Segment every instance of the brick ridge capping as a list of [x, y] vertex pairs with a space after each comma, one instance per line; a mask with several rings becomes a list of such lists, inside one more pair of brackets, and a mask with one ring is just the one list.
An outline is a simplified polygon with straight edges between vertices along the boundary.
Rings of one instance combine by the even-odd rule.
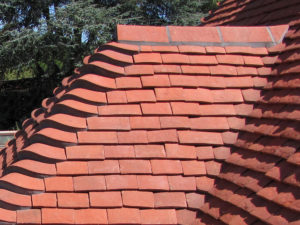
[[117, 34], [118, 42], [122, 43], [140, 45], [187, 45], [210, 46], [239, 46], [262, 47], [272, 47], [282, 42], [289, 28], [289, 25], [265, 26], [257, 26], [253, 27], [241, 26], [218, 26], [214, 27], [192, 26], [185, 27], [181, 26], [152, 26], [130, 25], [117, 25]]

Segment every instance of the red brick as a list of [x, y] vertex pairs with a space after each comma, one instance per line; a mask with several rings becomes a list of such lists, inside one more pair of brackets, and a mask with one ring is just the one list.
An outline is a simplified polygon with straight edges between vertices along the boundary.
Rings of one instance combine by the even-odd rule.
[[118, 139], [119, 143], [123, 144], [140, 143], [148, 143], [147, 134], [147, 132], [145, 131], [131, 131], [127, 132], [118, 132]]
[[243, 56], [245, 64], [245, 65], [252, 66], [263, 66], [264, 64], [261, 58], [262, 57], [254, 56]]
[[89, 117], [88, 119], [87, 117], [88, 129], [91, 130], [130, 130], [130, 126], [129, 119], [128, 117]]
[[170, 53], [168, 54], [161, 54], [162, 59], [163, 63], [168, 64], [188, 64], [190, 63], [189, 58], [187, 55], [179, 54]]
[[181, 69], [179, 65], [154, 65], [153, 68], [154, 69], [154, 73], [159, 74], [179, 74], [181, 73]]
[[148, 131], [147, 134], [149, 143], [153, 143], [168, 142], [178, 142], [177, 133], [175, 129], [171, 129], [173, 130], [160, 130]]
[[237, 70], [237, 74], [240, 75], [249, 75], [247, 76], [252, 75], [257, 75], [258, 73], [256, 68], [254, 67], [238, 67], [236, 68]]
[[181, 53], [192, 53], [205, 54], [206, 52], [205, 47], [200, 46], [184, 45], [179, 45], [178, 48]]
[[196, 150], [194, 146], [183, 145], [173, 144], [167, 144], [165, 145], [167, 156], [167, 158], [172, 158], [177, 159], [175, 158], [182, 159], [195, 159], [197, 158], [196, 154]]
[[130, 207], [147, 208], [153, 208], [154, 206], [154, 196], [152, 192], [136, 191], [122, 191], [122, 195], [123, 201], [124, 206]]
[[158, 63], [158, 64], [162, 63], [161, 55], [158, 53], [141, 53], [137, 54], [133, 56], [134, 58], [135, 63]]
[[20, 224], [41, 224], [41, 210], [39, 209], [30, 209], [26, 210], [18, 210], [17, 213], [17, 223]]
[[187, 192], [186, 197], [188, 208], [199, 210], [204, 205], [205, 201], [205, 195], [196, 193], [188, 193]]
[[225, 54], [226, 52], [225, 53], [225, 49], [224, 47], [214, 46], [207, 46], [205, 47], [207, 54]]
[[251, 30], [247, 27], [229, 27], [223, 26], [219, 28], [221, 30], [224, 42], [271, 42], [272, 40], [266, 28], [267, 27], [251, 27]]
[[182, 168], [181, 164], [179, 160], [151, 160], [151, 162], [152, 170], [153, 174], [182, 174]]
[[239, 134], [235, 132], [231, 132], [227, 131], [229, 132], [224, 132], [222, 133], [222, 137], [224, 144], [235, 144], [237, 140], [238, 135]]
[[233, 88], [246, 88], [253, 87], [254, 78], [253, 80], [252, 77], [248, 76], [245, 77], [225, 77], [224, 79], [226, 86], [226, 87]]
[[128, 41], [149, 42], [169, 42], [168, 39], [167, 34], [166, 27], [141, 26], [135, 25], [118, 25], [117, 28], [117, 35], [118, 41]]
[[230, 156], [231, 152], [229, 147], [217, 147], [219, 148], [215, 148], [213, 149], [214, 153], [216, 159], [220, 160], [224, 160]]
[[189, 124], [192, 129], [207, 130], [228, 130], [229, 128], [228, 123], [226, 117], [198, 117], [196, 118], [190, 118]]
[[183, 192], [160, 192], [154, 194], [155, 208], [184, 208], [187, 206], [186, 203], [185, 193]]
[[239, 55], [216, 55], [217, 59], [220, 64], [226, 64], [239, 65], [243, 65], [244, 63], [243, 57]]
[[137, 189], [138, 185], [137, 183], [137, 179], [135, 175], [109, 175], [105, 177], [106, 181], [107, 190], [114, 190], [133, 189]]
[[220, 173], [222, 164], [215, 161], [209, 161], [205, 162], [205, 164], [206, 170], [208, 175], [218, 176]]
[[173, 224], [177, 224], [177, 222], [176, 213], [174, 209], [148, 209], [146, 210], [142, 210], [140, 211], [141, 215], [141, 223], [144, 224], [169, 224], [169, 225]]
[[191, 177], [175, 176], [170, 176], [168, 177], [170, 188], [170, 190], [175, 191], [194, 191], [196, 190], [196, 186], [195, 177]]
[[141, 77], [143, 85], [143, 87], [166, 87], [170, 86], [170, 83], [168, 75], [154, 75], [152, 76], [145, 76]]
[[178, 224], [185, 225], [189, 225], [196, 221], [197, 212], [195, 211], [188, 210], [184, 209], [180, 210], [176, 210], [176, 212]]
[[130, 125], [132, 129], [159, 129], [160, 127], [160, 122], [159, 117], [130, 117]]
[[118, 143], [117, 134], [116, 132], [110, 131], [83, 131], [77, 133], [78, 137], [78, 142], [84, 144], [109, 144]]
[[140, 88], [142, 87], [140, 78], [138, 77], [118, 77], [120, 78], [116, 78], [116, 84], [118, 89], [123, 89], [136, 88]]
[[45, 224], [73, 224], [75, 223], [74, 216], [74, 211], [73, 209], [69, 209], [47, 208], [42, 208], [42, 223]]
[[155, 94], [158, 101], [168, 101], [172, 100], [176, 101], [184, 100], [183, 88], [155, 88]]
[[210, 74], [210, 71], [208, 66], [204, 66], [188, 65], [182, 65], [181, 67], [182, 73], [187, 74]]
[[132, 104], [128, 104], [126, 105], [109, 105], [99, 106], [98, 109], [99, 111], [99, 115], [136, 115], [141, 115], [141, 110], [139, 105]]
[[178, 52], [178, 50], [177, 46], [167, 45], [158, 46], [156, 45], [152, 45], [151, 47], [153, 52]]
[[77, 191], [90, 191], [105, 190], [106, 188], [105, 180], [104, 176], [76, 176], [78, 177], [73, 177], [74, 186], [74, 190]]
[[89, 174], [113, 174], [120, 173], [118, 160], [106, 160], [102, 161], [89, 161], [88, 164], [89, 170]]
[[57, 205], [56, 193], [40, 193], [42, 194], [38, 194], [32, 195], [32, 203], [33, 207], [39, 207], [43, 208], [50, 207], [56, 207]]
[[126, 91], [126, 93], [127, 99], [129, 103], [144, 102], [154, 102], [156, 101], [155, 96], [153, 90], [128, 90], [130, 91]]
[[151, 174], [151, 165], [149, 160], [119, 160], [120, 166], [121, 174]]
[[142, 103], [141, 106], [143, 113], [143, 114], [148, 115], [168, 115], [172, 114], [171, 108], [169, 103]]
[[225, 103], [229, 102], [238, 103], [243, 102], [243, 100], [244, 100], [242, 95], [241, 90], [237, 89], [227, 89], [223, 90], [214, 90], [212, 91], [214, 102], [219, 103]]
[[79, 145], [77, 146], [72, 146], [66, 147], [66, 149], [67, 159], [76, 160], [83, 160], [100, 159], [104, 159], [104, 150], [102, 145]]
[[112, 207], [122, 207], [122, 200], [121, 193], [118, 191], [107, 191], [105, 192], [91, 192], [89, 193], [90, 197], [90, 201], [91, 207], [105, 207], [103, 208]]
[[220, 133], [212, 132], [191, 131], [190, 131], [178, 131], [179, 141], [180, 143], [187, 144], [212, 144], [221, 145], [223, 144], [222, 137]]
[[203, 88], [199, 88], [195, 89], [184, 89], [184, 99], [185, 101], [200, 102], [207, 102], [212, 103], [213, 101], [213, 97], [211, 91], [211, 90]]
[[216, 27], [193, 27], [173, 26], [169, 26], [168, 28], [170, 32], [171, 40], [174, 42], [221, 42], [221, 40], [218, 32]]
[[197, 156], [197, 157], [199, 160], [214, 159], [214, 155], [213, 150], [211, 146], [200, 146], [196, 148]]
[[184, 175], [188, 176], [191, 175], [202, 175], [206, 174], [206, 171], [204, 161], [198, 161], [194, 160], [192, 161], [181, 161], [182, 166]]
[[75, 224], [107, 224], [108, 222], [107, 217], [107, 213], [105, 209], [81, 209], [75, 211]]
[[[73, 181], [72, 177], [51, 177], [47, 178], [44, 178], [45, 186], [46, 187], [46, 191], [50, 192], [55, 191], [72, 191], [74, 190], [73, 185]], [[75, 169], [74, 173], [76, 171]]]
[[57, 193], [58, 205], [58, 207], [65, 208], [85, 208], [89, 207], [89, 198], [87, 193]]
[[136, 158], [164, 158], [166, 157], [164, 147], [163, 145], [134, 145], [135, 153]]
[[199, 115], [201, 113], [200, 106], [198, 103], [194, 103], [176, 102], [172, 102], [171, 104], [172, 110], [174, 115]]
[[108, 145], [104, 146], [105, 156], [105, 158], [134, 158], [135, 156], [134, 149], [132, 145], [117, 145], [107, 146]]
[[225, 65], [219, 65], [215, 66], [211, 66], [209, 67], [210, 71], [211, 74], [214, 75], [221, 75], [225, 76], [228, 75], [230, 76], [237, 75], [237, 68], [235, 66]]
[[158, 118], [160, 119], [161, 128], [189, 128], [189, 119], [188, 117], [180, 116], [173, 116], [171, 117], [162, 117]]
[[[109, 103], [127, 103], [127, 101], [126, 92], [124, 91], [111, 91], [106, 93], [107, 95], [107, 99]], [[102, 109], [106, 111], [106, 113], [109, 113], [109, 110], [114, 111], [114, 114], [115, 112], [112, 107], [108, 108], [109, 107], [103, 107]]]
[[214, 179], [210, 178], [206, 176], [201, 176], [203, 177], [197, 177], [196, 179], [197, 189], [201, 191], [205, 191], [206, 192], [210, 190], [214, 187]]
[[141, 222], [140, 213], [138, 209], [130, 208], [121, 208], [119, 209], [107, 209], [108, 217], [109, 224], [141, 224]]
[[1, 208], [0, 211], [0, 217], [1, 221], [5, 221], [9, 223], [16, 223], [17, 220], [16, 211], [12, 210], [8, 210]]
[[56, 163], [57, 170], [57, 174], [64, 175], [73, 175], [87, 174], [88, 172], [87, 162], [77, 161], [64, 161], [66, 162], [62, 162]]
[[169, 190], [169, 185], [168, 181], [167, 176], [161, 176], [143, 175], [138, 175], [137, 178], [139, 190]]
[[245, 101], [251, 102], [255, 102], [259, 100], [261, 96], [261, 90], [253, 89], [244, 89], [246, 90], [242, 90], [242, 93]]
[[214, 65], [218, 64], [218, 63], [215, 56], [207, 55], [189, 55], [190, 63], [193, 64], [201, 64]]
[[236, 115], [235, 109], [233, 105], [229, 104], [214, 104], [212, 105], [199, 105], [198, 109], [199, 111], [199, 115], [208, 116], [227, 115], [225, 116], [232, 115]]
[[198, 77], [199, 76], [185, 75], [170, 75], [169, 78], [172, 86], [189, 87], [197, 87], [199, 86]]

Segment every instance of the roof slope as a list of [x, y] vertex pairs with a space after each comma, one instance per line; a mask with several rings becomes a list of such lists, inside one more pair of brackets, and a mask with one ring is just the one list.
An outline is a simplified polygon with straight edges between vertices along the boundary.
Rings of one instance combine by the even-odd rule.
[[[299, 138], [297, 130], [280, 130], [271, 126], [294, 123], [300, 118], [295, 115], [277, 114], [272, 117], [267, 113], [268, 126], [256, 127], [261, 121], [253, 109], [259, 100], [262, 105], [273, 106], [265, 96], [265, 89], [274, 83], [268, 83], [268, 79], [272, 74], [272, 67], [276, 58], [278, 46], [287, 30], [287, 26], [248, 28], [214, 28], [118, 26], [119, 42], [112, 42], [98, 48], [94, 54], [85, 58], [83, 67], [76, 70], [73, 76], [63, 79], [62, 86], [54, 90], [54, 97], [43, 100], [41, 108], [33, 111], [32, 118], [24, 122], [23, 128], [1, 153], [2, 165], [2, 175], [0, 179], [0, 220], [6, 223], [31, 224], [222, 224], [284, 224], [284, 221], [297, 224], [299, 211], [298, 180], [294, 173], [284, 177], [275, 175], [282, 163], [297, 166], [295, 154]], [[262, 144], [271, 141], [277, 149], [251, 148], [261, 142], [245, 146], [260, 135]], [[267, 190], [277, 191], [274, 200]], [[288, 192], [280, 191], [282, 187], [288, 187]], [[260, 111], [265, 113], [267, 108]]]

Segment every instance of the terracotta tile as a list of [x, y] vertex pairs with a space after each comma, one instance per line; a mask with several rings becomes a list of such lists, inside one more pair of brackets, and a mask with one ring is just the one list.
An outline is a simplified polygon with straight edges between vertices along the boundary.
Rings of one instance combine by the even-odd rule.
[[105, 115], [141, 115], [141, 110], [139, 105], [137, 104], [128, 104], [126, 105], [108, 105], [100, 106], [98, 107], [99, 113], [100, 116]]
[[151, 47], [153, 46], [149, 45], [143, 45], [139, 46], [140, 48], [140, 52], [152, 52], [152, 48]]
[[196, 186], [195, 177], [191, 177], [175, 176], [169, 176], [168, 179], [170, 187], [170, 190], [175, 191], [194, 191], [196, 190]]
[[178, 116], [174, 116], [170, 117], [166, 116], [167, 117], [159, 117], [160, 121], [161, 128], [189, 128], [189, 119], [188, 117]]
[[158, 64], [162, 63], [161, 54], [157, 53], [141, 53], [133, 56], [134, 58], [135, 63], [154, 63], [152, 64], [158, 63]]
[[222, 133], [222, 137], [224, 144], [232, 144], [236, 143], [238, 137], [238, 133], [234, 132], [227, 131], [229, 132], [224, 132]]
[[67, 209], [49, 208], [42, 208], [42, 223], [45, 224], [73, 224], [75, 223], [74, 218], [74, 210], [72, 209]]
[[88, 174], [88, 169], [87, 162], [77, 161], [64, 161], [66, 162], [62, 162], [56, 163], [57, 170], [57, 174], [62, 175], [75, 175]]
[[259, 55], [267, 55], [268, 53], [268, 51], [264, 48], [254, 48], [247, 46], [227, 46], [225, 47], [226, 53], [231, 54], [242, 54]]
[[82, 144], [111, 144], [118, 143], [117, 132], [109, 131], [83, 131], [77, 133], [78, 137], [78, 142]]
[[168, 28], [170, 32], [171, 40], [174, 42], [221, 42], [218, 31], [215, 27], [192, 27], [168, 26]]
[[289, 27], [288, 25], [281, 25], [279, 26], [271, 26], [269, 27], [275, 41], [278, 42], [279, 42], [284, 35], [286, 31], [290, 28]]
[[119, 209], [107, 209], [108, 219], [109, 224], [141, 224], [141, 219], [140, 212], [138, 209], [132, 208], [121, 208]]
[[130, 126], [129, 119], [128, 117], [88, 117], [87, 119], [88, 129], [91, 130], [130, 130]]
[[32, 195], [32, 205], [33, 207], [44, 208], [51, 207], [55, 207], [57, 206], [57, 202], [56, 193], [42, 193], [38, 194]]
[[73, 177], [74, 186], [74, 190], [77, 191], [94, 191], [105, 190], [106, 188], [105, 180], [104, 176], [76, 176], [78, 177]]
[[207, 53], [210, 54], [225, 54], [226, 52], [225, 53], [225, 49], [224, 47], [212, 46], [206, 46], [205, 48]]
[[186, 87], [199, 87], [198, 76], [188, 75], [170, 75], [169, 77], [171, 85], [173, 86]]
[[205, 102], [212, 103], [213, 101], [213, 97], [211, 91], [211, 90], [204, 88], [198, 88], [196, 89], [183, 89], [184, 96], [184, 100], [186, 101], [199, 102]]
[[226, 86], [226, 87], [231, 88], [247, 88], [255, 86], [253, 85], [258, 83], [254, 82], [258, 80], [257, 79], [255, 76], [252, 80], [252, 77], [248, 76], [244, 76], [246, 77], [225, 77], [224, 79]]
[[154, 208], [154, 196], [152, 192], [138, 191], [122, 191], [122, 195], [123, 201], [124, 206], [129, 207], [148, 208]]
[[129, 65], [131, 66], [127, 66], [123, 69], [125, 69], [125, 73], [127, 76], [144, 75], [153, 75], [154, 73], [154, 69], [152, 65]]
[[97, 112], [97, 107], [94, 105], [84, 103], [74, 100], [64, 100], [59, 102], [54, 106], [53, 110], [54, 109], [55, 109], [61, 106], [61, 107], [66, 108], [71, 108], [73, 110], [79, 111], [84, 113], [95, 114], [96, 116]]
[[122, 207], [122, 201], [121, 192], [117, 191], [107, 191], [105, 192], [89, 192], [91, 208], [92, 207], [99, 207], [103, 208], [118, 207]]
[[178, 102], [171, 102], [171, 104], [172, 110], [174, 115], [199, 115], [201, 113], [200, 106], [198, 103], [194, 103]]
[[161, 57], [164, 64], [188, 64], [190, 63], [189, 58], [187, 55], [181, 54], [176, 54], [171, 53], [167, 54], [161, 54]]
[[144, 102], [155, 102], [156, 100], [153, 90], [128, 90], [130, 91], [126, 91], [127, 100], [129, 103]]
[[141, 106], [143, 114], [148, 115], [168, 115], [172, 114], [172, 111], [169, 103], [142, 103]]
[[186, 45], [179, 45], [178, 48], [181, 53], [192, 53], [205, 54], [206, 52], [205, 47], [200, 46]]
[[143, 175], [137, 175], [137, 179], [139, 190], [165, 190], [165, 191], [169, 190], [169, 185], [167, 176], [161, 176]]
[[153, 174], [162, 174], [160, 175], [167, 174], [182, 174], [182, 168], [181, 164], [179, 160], [151, 160], [151, 162], [152, 170]]
[[148, 131], [147, 134], [148, 139], [149, 143], [153, 143], [170, 142], [178, 142], [178, 140], [177, 133], [175, 129], [171, 129], [167, 130], [158, 130]]
[[30, 172], [43, 175], [56, 175], [56, 169], [55, 164], [49, 163], [45, 163], [33, 160], [28, 159], [24, 159], [14, 163], [12, 166], [19, 169], [28, 171], [30, 174]]
[[226, 117], [196, 117], [194, 118], [190, 118], [189, 122], [190, 126], [192, 129], [203, 130], [228, 130], [229, 128], [228, 123]]
[[88, 164], [89, 174], [116, 174], [120, 173], [118, 160], [104, 160], [102, 161], [89, 161]]
[[160, 127], [160, 122], [159, 117], [130, 117], [130, 124], [132, 129], [159, 129]]
[[138, 188], [137, 177], [134, 175], [107, 175], [109, 176], [105, 176], [106, 182], [107, 190], [117, 190], [136, 189]]
[[217, 176], [218, 176], [221, 170], [221, 166], [222, 164], [215, 161], [209, 161], [205, 162], [206, 171], [208, 175]]
[[17, 213], [17, 223], [20, 224], [41, 224], [41, 210], [39, 209], [31, 209], [27, 210], [18, 210]]
[[159, 74], [179, 74], [181, 73], [181, 69], [179, 65], [154, 65], [153, 68], [154, 69], [154, 73]]
[[[107, 96], [107, 99], [109, 103], [127, 103], [127, 99], [126, 92], [124, 91], [109, 91], [111, 92], [106, 92]], [[104, 110], [104, 107], [103, 108]]]
[[[94, 85], [98, 85], [97, 86], [111, 89], [115, 89], [116, 88], [115, 79], [113, 78], [108, 77], [99, 75], [97, 74], [86, 74], [84, 75], [79, 77], [78, 80], [81, 80], [86, 81]], [[117, 73], [124, 73], [123, 69], [121, 69], [121, 67], [114, 66], [107, 63], [101, 62], [97, 62], [97, 63], [93, 65], [97, 65], [101, 67], [107, 65], [108, 68], [107, 68], [110, 72], [110, 69], [114, 70], [115, 68]]]
[[153, 42], [169, 42], [168, 39], [167, 34], [166, 27], [141, 26], [135, 25], [117, 25], [117, 35], [118, 41], [124, 41]]
[[190, 63], [193, 64], [199, 64], [214, 65], [218, 64], [218, 63], [215, 56], [207, 55], [189, 55]]
[[192, 131], [178, 131], [179, 141], [180, 143], [185, 144], [209, 144], [222, 145], [223, 143], [222, 138], [220, 134], [215, 132], [210, 132]]
[[248, 75], [246, 76], [253, 75], [257, 75], [259, 74], [258, 71], [260, 68], [256, 69], [258, 68], [252, 67], [238, 67], [236, 68], [237, 70], [237, 75]]
[[89, 198], [87, 193], [57, 193], [58, 205], [58, 207], [65, 208], [88, 208], [89, 206]]
[[197, 215], [196, 211], [189, 210], [183, 209], [181, 210], [176, 210], [177, 220], [178, 224], [187, 225], [193, 224], [194, 221], [195, 223], [196, 217], [196, 213]]
[[238, 55], [216, 55], [216, 57], [218, 61], [219, 64], [225, 64], [240, 65], [244, 65], [244, 61], [242, 56]]
[[231, 153], [230, 148], [228, 147], [218, 147], [213, 149], [214, 153], [215, 159], [220, 160], [226, 160], [224, 159], [228, 158]]
[[[44, 128], [36, 133], [35, 136], [37, 135], [40, 136], [40, 135], [46, 138], [49, 138], [53, 140], [54, 141], [66, 143], [77, 143], [77, 138], [75, 133], [73, 132], [62, 131], [62, 130], [51, 128]], [[37, 137], [36, 137], [37, 139], [39, 138]]]
[[205, 191], [206, 192], [212, 189], [214, 185], [215, 180], [206, 176], [201, 176], [203, 177], [197, 177], [196, 180], [197, 189], [201, 191]]
[[261, 57], [255, 56], [243, 56], [243, 57], [245, 64], [245, 65], [250, 66], [263, 66], [264, 64]]
[[144, 87], [166, 87], [170, 86], [169, 76], [167, 75], [159, 74], [161, 75], [146, 76], [142, 76], [141, 78], [143, 86]]
[[184, 208], [187, 206], [186, 201], [185, 193], [183, 192], [159, 192], [154, 194], [154, 198], [155, 208]]
[[243, 98], [241, 90], [233, 89], [227, 89], [223, 90], [214, 90], [212, 91], [214, 102], [219, 103], [224, 103], [231, 102], [236, 103], [243, 102]]
[[242, 90], [242, 93], [245, 101], [248, 102], [255, 102], [259, 100], [261, 96], [261, 91], [256, 89], [244, 89], [246, 90]]
[[116, 48], [125, 50], [133, 52], [137, 52], [139, 51], [139, 47], [136, 45], [122, 43], [114, 42], [110, 42], [105, 45], [111, 46]]
[[198, 161], [194, 160], [192, 161], [188, 160], [190, 161], [181, 161], [182, 166], [183, 170], [183, 174], [186, 176], [195, 175], [205, 175], [206, 173], [205, 165], [203, 161]]
[[236, 104], [238, 105], [234, 105], [234, 109], [237, 115], [242, 116], [248, 116], [253, 110], [253, 105], [251, 104]]
[[150, 174], [152, 173], [151, 169], [151, 165], [149, 160], [119, 160], [121, 174]]
[[70, 95], [73, 96], [80, 98], [86, 101], [89, 101], [97, 103], [106, 103], [107, 101], [106, 96], [104, 92], [95, 91], [87, 89], [81, 88], [75, 88], [66, 93], [66, 96]]
[[76, 160], [80, 160], [99, 159], [104, 159], [104, 150], [102, 145], [92, 145], [94, 146], [86, 145], [79, 145], [77, 146], [72, 146], [66, 147], [66, 152], [68, 160], [69, 159]]
[[146, 210], [140, 210], [141, 216], [141, 220], [142, 224], [177, 224], [177, 222], [176, 213], [174, 209], [148, 209]]
[[30, 195], [26, 195], [20, 194], [3, 189], [0, 189], [0, 197], [2, 202], [7, 203], [11, 205], [14, 205], [18, 207], [25, 207], [27, 208], [31, 207], [32, 203], [31, 204], [31, 199]]
[[118, 89], [123, 89], [136, 88], [140, 88], [142, 87], [141, 80], [139, 77], [118, 77], [120, 78], [116, 78], [116, 85]]
[[117, 66], [112, 64], [101, 61], [92, 61], [94, 62], [90, 62], [90, 66], [91, 65], [101, 68], [99, 69], [102, 69], [111, 73], [122, 75], [124, 74], [124, 68], [122, 67]]
[[196, 193], [188, 193], [187, 192], [186, 197], [188, 208], [199, 210], [203, 205], [205, 201], [205, 195]]
[[109, 159], [112, 158], [134, 158], [135, 156], [134, 149], [132, 145], [115, 145], [107, 146], [108, 145], [104, 146], [105, 158]]
[[184, 96], [183, 89], [181, 88], [155, 88], [155, 94], [158, 101], [166, 101], [175, 100], [173, 101], [180, 100], [184, 100]]
[[167, 157], [167, 158], [178, 159], [197, 159], [196, 150], [194, 146], [185, 145], [171, 144], [165, 144], [166, 151]]
[[127, 132], [118, 132], [117, 134], [118, 138], [118, 142], [122, 144], [135, 144], [140, 143], [138, 144], [148, 143], [147, 134], [147, 132], [145, 131], [129, 131]]
[[81, 209], [75, 211], [75, 224], [107, 224], [108, 222], [107, 217], [107, 213], [105, 209]]
[[44, 178], [45, 185], [46, 189], [47, 192], [58, 191], [72, 191], [74, 190], [73, 186], [73, 182], [72, 177], [64, 177], [60, 176], [58, 177], [52, 177]]
[[86, 129], [86, 122], [85, 118], [72, 116], [70, 115], [58, 113], [59, 114], [55, 114], [46, 118], [43, 122], [46, 123], [49, 121], [58, 123], [63, 125], [66, 126], [74, 128]]
[[214, 155], [213, 150], [211, 146], [198, 146], [200, 147], [196, 147], [196, 151], [197, 157], [199, 160], [214, 159]]
[[187, 74], [210, 74], [210, 71], [208, 66], [204, 66], [188, 65], [182, 65], [181, 67], [182, 73]]
[[162, 46], [156, 45], [152, 45], [151, 47], [153, 52], [178, 52], [178, 48], [177, 46], [167, 45], [160, 45]]
[[209, 68], [211, 75], [217, 75], [232, 76], [237, 75], [237, 68], [233, 66], [225, 65], [219, 65], [215, 66], [209, 66]]
[[165, 158], [166, 156], [165, 150], [163, 145], [136, 145], [134, 146], [135, 154], [136, 158]]
[[17, 220], [16, 211], [3, 209], [1, 207], [0, 211], [0, 215], [1, 221], [5, 221], [9, 223], [16, 223]]
[[115, 50], [105, 49], [103, 50], [102, 50], [96, 53], [96, 54], [100, 54], [112, 59], [115, 60], [126, 63], [133, 63], [133, 60], [131, 55], [124, 54], [120, 52]]

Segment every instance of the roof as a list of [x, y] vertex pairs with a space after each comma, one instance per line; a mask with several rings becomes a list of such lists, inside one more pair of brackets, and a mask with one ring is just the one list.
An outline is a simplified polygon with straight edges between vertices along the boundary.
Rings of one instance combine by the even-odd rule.
[[53, 97], [43, 100], [41, 108], [34, 110], [30, 119], [24, 121], [22, 130], [17, 132], [14, 140], [10, 141], [1, 153], [0, 203], [0, 222], [15, 224], [213, 224], [299, 224], [299, 100], [297, 55], [293, 53], [295, 44], [288, 45], [297, 32], [296, 26], [290, 25], [250, 27], [178, 27], [118, 26], [118, 41], [105, 44], [84, 59], [84, 66], [75, 70], [73, 75], [64, 79], [61, 86], [53, 90]]

